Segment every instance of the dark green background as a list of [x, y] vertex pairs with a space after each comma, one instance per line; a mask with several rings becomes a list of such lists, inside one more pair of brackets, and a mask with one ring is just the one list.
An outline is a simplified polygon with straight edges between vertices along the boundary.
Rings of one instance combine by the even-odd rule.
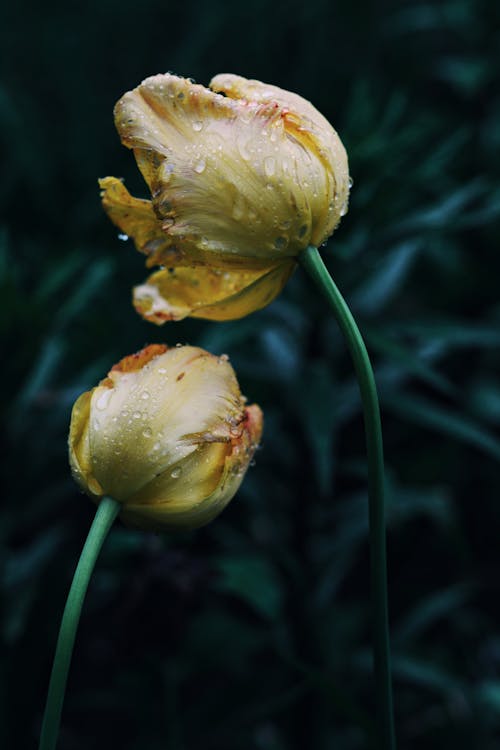
[[106, 545], [86, 601], [64, 710], [60, 750], [187, 750], [355, 750], [371, 746], [373, 726], [364, 437], [357, 388], [342, 339], [322, 300], [299, 270], [274, 305], [241, 321], [223, 324], [189, 321], [157, 328], [140, 320], [130, 305], [130, 288], [146, 277], [143, 260], [129, 243], [122, 243], [100, 208], [96, 179], [107, 174], [124, 176], [133, 191], [145, 194], [131, 153], [121, 147], [111, 119], [114, 101], [148, 75], [171, 70], [206, 84], [216, 72], [233, 72], [277, 84], [309, 98], [336, 126], [348, 150], [354, 183], [350, 210], [323, 255], [356, 315], [373, 356], [382, 403], [388, 471], [389, 574], [396, 713], [400, 748], [494, 749], [500, 740], [499, 483], [500, 435], [499, 83], [500, 13], [496, 0], [425, 2], [309, 1], [226, 3], [93, 0], [86, 3], [4, 3], [0, 12], [1, 277], [3, 473], [0, 527], [1, 641], [1, 748], [35, 748], [61, 609], [94, 508], [70, 480], [65, 445], [71, 406], [77, 395], [95, 384], [116, 360], [152, 341], [190, 342], [230, 356], [245, 394], [264, 408], [266, 424], [264, 442], [237, 498], [214, 524], [192, 535], [170, 537], [134, 532], [117, 523]]

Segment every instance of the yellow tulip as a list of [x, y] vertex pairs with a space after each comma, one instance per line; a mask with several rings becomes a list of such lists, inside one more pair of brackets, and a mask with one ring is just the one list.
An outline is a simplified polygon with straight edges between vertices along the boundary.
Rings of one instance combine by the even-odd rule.
[[257, 405], [245, 406], [233, 369], [225, 356], [217, 357], [197, 347], [152, 345], [121, 360], [98, 386], [80, 396], [73, 406], [69, 439], [69, 455], [73, 476], [88, 495], [97, 502], [106, 494], [122, 504], [122, 518], [136, 526], [148, 529], [196, 528], [207, 523], [220, 513], [237, 491], [260, 439], [262, 430], [262, 412]]
[[148, 256], [147, 267], [162, 266], [134, 291], [134, 305], [144, 317], [157, 324], [190, 316], [219, 320], [237, 319], [266, 305], [279, 293], [296, 266], [296, 256], [309, 245], [319, 246], [330, 236], [347, 209], [350, 182], [346, 152], [335, 130], [307, 100], [274, 86], [228, 74], [215, 76], [208, 88], [170, 74], [151, 76], [119, 100], [115, 108], [115, 122], [123, 144], [132, 149], [151, 194], [151, 201], [131, 197], [121, 180], [111, 177], [100, 180], [104, 209], [122, 232], [133, 238], [138, 249]]

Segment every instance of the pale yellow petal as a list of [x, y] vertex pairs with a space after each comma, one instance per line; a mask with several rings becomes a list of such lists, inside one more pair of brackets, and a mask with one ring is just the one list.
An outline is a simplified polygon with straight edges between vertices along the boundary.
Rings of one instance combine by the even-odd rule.
[[170, 320], [180, 320], [188, 316], [221, 321], [240, 318], [267, 305], [277, 296], [292, 273], [296, 264], [292, 261], [286, 261], [266, 271], [226, 271], [201, 267], [196, 267], [163, 269], [151, 275], [146, 283], [134, 289], [134, 304], [138, 312], [146, 319], [159, 325]]
[[328, 190], [328, 202], [323, 205], [317, 200], [314, 205], [313, 214], [315, 218], [309, 244], [319, 245], [329, 237], [339, 220], [347, 211], [350, 184], [347, 155], [344, 147], [335, 130], [328, 121], [309, 101], [294, 93], [260, 81], [248, 79], [232, 74], [217, 74], [210, 83], [210, 88], [217, 92], [222, 92], [231, 99], [270, 105], [274, 102], [279, 105], [284, 113], [285, 128], [290, 137], [297, 139], [306, 150], [315, 152], [329, 176], [331, 183]]
[[183, 346], [170, 349], [146, 363], [141, 369], [133, 371], [111, 370], [104, 382], [92, 391], [89, 419], [89, 449], [91, 460], [91, 473], [104, 492], [123, 502], [136, 493], [154, 477], [188, 456], [197, 448], [192, 433], [207, 432], [214, 440], [229, 441], [231, 436], [231, 424], [240, 422], [243, 405], [234, 372], [229, 364], [196, 347]]
[[124, 233], [133, 239], [138, 250], [145, 254], [153, 257], [154, 263], [157, 255], [161, 254], [165, 261], [168, 257], [173, 262], [176, 258], [176, 251], [171, 249], [172, 239], [162, 230], [161, 225], [153, 209], [151, 201], [135, 198], [131, 196], [121, 180], [113, 177], [107, 177], [99, 180], [103, 206], [110, 219]]
[[324, 168], [328, 155], [313, 135], [314, 123], [293, 113], [277, 101], [253, 102], [228, 98], [167, 73], [149, 78], [119, 101], [116, 108], [116, 124], [124, 144], [134, 149], [140, 167], [152, 191], [153, 204], [164, 229], [183, 253], [190, 258], [202, 253], [220, 263], [221, 258], [265, 259], [272, 261], [295, 256], [311, 242], [322, 241], [339, 218], [341, 195], [332, 176], [332, 167]]
[[102, 496], [102, 489], [92, 475], [92, 461], [90, 447], [89, 429], [90, 423], [90, 405], [94, 390], [82, 393], [73, 405], [68, 442], [70, 465], [74, 479], [83, 489], [88, 490], [95, 496]]
[[147, 529], [156, 529], [197, 528], [208, 523], [224, 509], [239, 488], [262, 434], [262, 412], [258, 406], [252, 405], [245, 410], [245, 420], [238, 435], [228, 443], [201, 443], [195, 452], [179, 465], [172, 467], [141, 492], [128, 500], [121, 517], [132, 525]]

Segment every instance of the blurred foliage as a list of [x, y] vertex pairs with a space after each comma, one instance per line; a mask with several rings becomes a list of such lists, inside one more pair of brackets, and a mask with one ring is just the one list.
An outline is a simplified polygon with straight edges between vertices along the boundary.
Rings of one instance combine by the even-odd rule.
[[2, 404], [3, 499], [0, 511], [1, 658], [0, 745], [13, 750], [35, 747], [63, 601], [94, 510], [68, 476], [66, 438], [71, 404], [121, 357], [152, 341], [189, 342], [230, 355], [245, 393], [265, 409], [265, 440], [237, 498], [216, 523], [192, 535], [158, 537], [116, 525], [106, 544], [85, 605], [63, 717], [60, 750], [119, 747], [125, 750], [305, 750], [354, 750], [371, 746], [373, 723], [364, 438], [357, 387], [343, 341], [317, 293], [299, 271], [274, 305], [242, 321], [222, 324], [188, 321], [158, 329], [142, 322], [130, 306], [130, 288], [147, 274], [131, 244], [120, 242], [99, 206], [96, 178], [108, 174], [124, 175], [131, 189], [142, 190], [131, 154], [120, 146], [111, 118], [114, 100], [146, 76], [169, 69], [206, 83], [217, 72], [230, 71], [272, 82], [306, 96], [335, 124], [348, 150], [354, 185], [349, 212], [323, 254], [351, 305], [373, 355], [382, 404], [388, 472], [389, 575], [399, 747], [491, 750], [500, 737], [500, 662], [499, 593], [500, 325], [498, 233], [500, 206], [500, 90], [498, 76], [500, 6], [493, 0], [310, 2], [249, 0], [243, 5], [216, 0], [62, 3], [4, 3], [0, 10], [0, 143], [3, 178], [0, 187], [0, 276], [4, 346]]

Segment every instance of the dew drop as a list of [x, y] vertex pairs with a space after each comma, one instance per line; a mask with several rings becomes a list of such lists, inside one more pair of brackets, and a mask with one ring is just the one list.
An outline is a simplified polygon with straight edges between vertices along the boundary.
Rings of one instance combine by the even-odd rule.
[[148, 427], [144, 429], [142, 433], [143, 437], [147, 438], [151, 438], [152, 436], [152, 429]]
[[354, 183], [353, 179], [349, 175], [348, 181], [348, 185], [349, 189], [351, 189]]
[[287, 243], [286, 237], [280, 236], [275, 239], [274, 244], [275, 248], [278, 250], [283, 250]]
[[118, 239], [122, 241], [126, 241], [130, 238], [129, 237], [127, 234], [123, 233], [119, 233], [118, 235]]
[[177, 467], [178, 468], [173, 469], [171, 473], [171, 477], [175, 479], [179, 478], [181, 474], [181, 468]]
[[203, 125], [202, 121], [196, 120], [192, 122], [192, 127], [195, 132], [199, 132], [202, 130], [203, 126]]
[[206, 163], [204, 159], [200, 159], [195, 165], [194, 167], [194, 171], [198, 174], [202, 174], [205, 170], [206, 166]]
[[147, 400], [150, 398], [150, 394], [149, 391], [145, 390], [144, 390], [141, 395], [141, 397], [143, 400]]
[[160, 180], [165, 183], [168, 183], [170, 180], [174, 171], [174, 167], [173, 164], [164, 162], [161, 168], [160, 175]]
[[142, 414], [140, 411], [135, 411], [132, 416], [134, 420], [138, 420], [142, 418], [143, 415]]
[[274, 157], [270, 156], [265, 158], [264, 163], [264, 170], [266, 174], [268, 177], [272, 177], [275, 173], [276, 169], [276, 161]]
[[153, 451], [155, 451], [155, 452], [159, 450], [161, 446], [161, 444], [160, 442], [156, 442], [153, 446]]
[[237, 139], [237, 146], [240, 154], [243, 159], [247, 161], [250, 160], [251, 156], [246, 138], [246, 136], [239, 135]]
[[163, 367], [158, 369], [158, 373], [162, 375], [166, 374], [167, 371], [165, 367], [164, 369]]
[[101, 410], [105, 410], [108, 405], [110, 399], [112, 394], [112, 389], [106, 389], [100, 396], [97, 401], [96, 404], [97, 409]]

